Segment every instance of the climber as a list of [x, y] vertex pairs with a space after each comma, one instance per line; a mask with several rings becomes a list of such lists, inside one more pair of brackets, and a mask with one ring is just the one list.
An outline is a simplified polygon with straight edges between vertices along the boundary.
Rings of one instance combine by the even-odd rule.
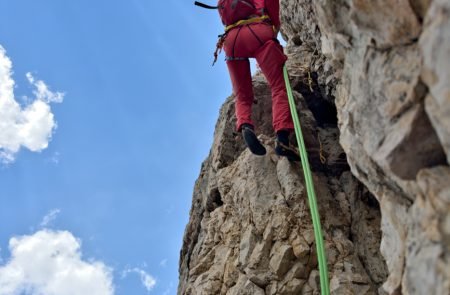
[[271, 89], [272, 95], [272, 107], [273, 127], [277, 135], [275, 151], [279, 156], [285, 156], [292, 161], [301, 159], [296, 150], [289, 145], [289, 134], [293, 131], [294, 127], [290, 112], [289, 104], [283, 74], [283, 66], [287, 58], [277, 38], [280, 29], [279, 0], [219, 0], [218, 7], [213, 7], [198, 2], [194, 4], [207, 8], [218, 8], [223, 23], [226, 27], [224, 34], [220, 36], [215, 55], [223, 48], [225, 52], [227, 65], [236, 99], [235, 106], [237, 121], [236, 130], [241, 133], [248, 147], [253, 154], [260, 155], [266, 155], [266, 150], [256, 136], [251, 116], [254, 98], [249, 58], [255, 58]]

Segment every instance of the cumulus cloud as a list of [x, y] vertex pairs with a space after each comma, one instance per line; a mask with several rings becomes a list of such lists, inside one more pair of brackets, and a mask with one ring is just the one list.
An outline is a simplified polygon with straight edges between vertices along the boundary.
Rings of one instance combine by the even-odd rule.
[[40, 227], [46, 227], [52, 223], [57, 217], [61, 211], [60, 209], [53, 209], [46, 215], [44, 217], [40, 224]]
[[41, 80], [35, 80], [35, 79], [31, 73], [27, 73], [26, 76], [30, 84], [34, 85], [36, 89], [33, 92], [36, 98], [37, 99], [48, 103], [52, 102], [61, 103], [63, 100], [64, 94], [59, 92], [54, 92], [50, 91], [47, 85]]
[[39, 295], [110, 295], [114, 293], [111, 270], [101, 262], [95, 261], [83, 261], [81, 255], [81, 242], [68, 231], [59, 231], [41, 230], [32, 235], [11, 238], [9, 242], [11, 257], [7, 263], [0, 267], [0, 295], [18, 295], [22, 294]]
[[23, 146], [31, 151], [37, 152], [47, 148], [53, 131], [56, 127], [56, 123], [50, 107], [50, 103], [59, 103], [63, 101], [64, 94], [59, 92], [52, 92], [49, 88], [43, 81], [35, 79], [31, 73], [27, 73], [26, 76], [30, 84], [34, 86], [34, 99], [28, 104], [22, 108], [16, 100], [14, 96], [14, 87], [15, 83], [12, 77], [12, 62], [6, 54], [5, 50], [0, 44], [0, 146], [0, 162], [9, 163], [14, 161], [16, 154]]
[[148, 292], [149, 291], [150, 291], [155, 287], [156, 283], [156, 279], [152, 276], [143, 270], [139, 268], [128, 268], [130, 269], [126, 269], [123, 273], [123, 277], [126, 277], [128, 274], [133, 273], [134, 273], [140, 276], [141, 282]]

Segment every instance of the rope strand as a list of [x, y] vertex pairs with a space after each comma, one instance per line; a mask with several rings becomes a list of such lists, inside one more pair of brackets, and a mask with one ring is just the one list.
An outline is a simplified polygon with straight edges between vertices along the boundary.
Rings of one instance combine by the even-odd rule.
[[321, 295], [330, 295], [328, 272], [325, 251], [323, 237], [317, 203], [312, 176], [308, 160], [308, 158], [302, 132], [301, 127], [294, 100], [287, 70], [284, 64], [283, 70], [284, 76], [289, 102], [292, 117], [294, 121], [295, 131], [300, 153], [302, 166], [304, 173], [309, 204], [312, 218], [315, 237], [319, 268], [320, 277]]

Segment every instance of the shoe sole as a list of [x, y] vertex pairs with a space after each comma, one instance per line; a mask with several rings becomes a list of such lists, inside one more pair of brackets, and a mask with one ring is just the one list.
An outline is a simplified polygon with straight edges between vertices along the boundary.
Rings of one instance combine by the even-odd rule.
[[247, 146], [253, 154], [260, 156], [262, 156], [266, 154], [266, 150], [264, 146], [261, 144], [253, 130], [249, 129], [250, 128], [245, 128], [242, 133], [243, 135], [244, 141], [246, 142]]

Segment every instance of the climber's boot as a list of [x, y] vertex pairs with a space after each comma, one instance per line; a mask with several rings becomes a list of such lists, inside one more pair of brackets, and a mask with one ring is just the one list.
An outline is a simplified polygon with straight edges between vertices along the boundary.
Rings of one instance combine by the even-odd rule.
[[247, 145], [250, 150], [253, 154], [261, 156], [266, 154], [266, 150], [265, 148], [260, 142], [255, 134], [253, 126], [249, 124], [243, 124], [241, 128], [243, 138]]
[[275, 149], [276, 154], [280, 156], [285, 156], [290, 161], [300, 161], [300, 157], [298, 151], [294, 148], [289, 146], [289, 131], [285, 130], [281, 130], [277, 132], [277, 137]]

